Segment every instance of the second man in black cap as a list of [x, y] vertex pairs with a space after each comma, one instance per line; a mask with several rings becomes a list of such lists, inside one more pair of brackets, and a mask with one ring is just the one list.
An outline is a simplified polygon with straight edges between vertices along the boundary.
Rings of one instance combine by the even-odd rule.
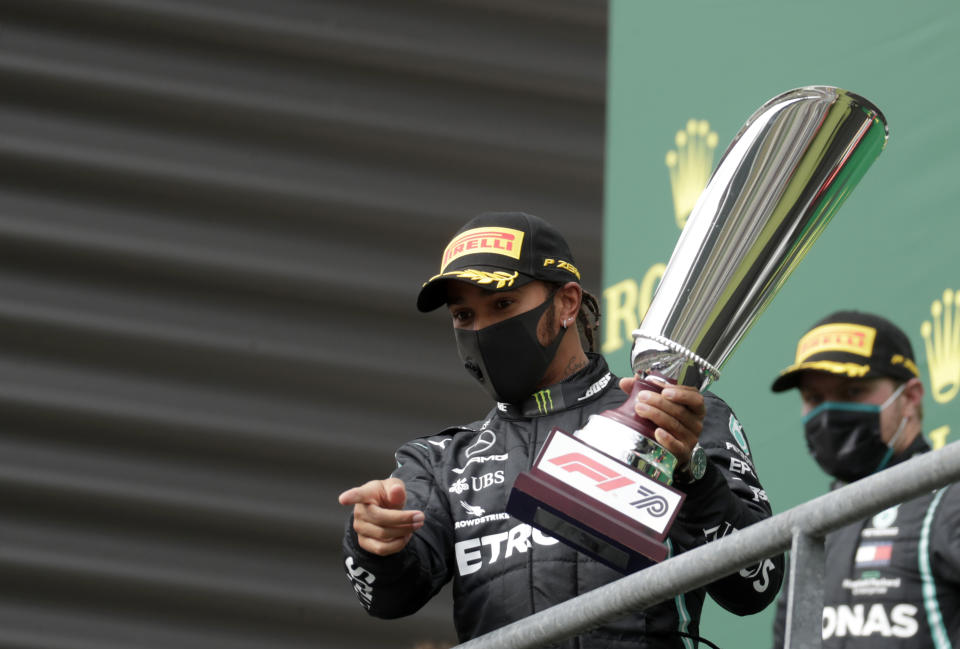
[[[823, 648], [865, 649], [909, 649], [960, 647], [960, 487], [953, 485], [893, 507], [873, 517], [833, 531], [826, 536], [822, 623]], [[794, 363], [782, 371], [771, 386], [776, 393], [796, 387], [800, 395], [803, 430], [810, 454], [838, 487], [864, 478], [930, 449], [922, 434], [922, 400], [924, 391], [910, 341], [903, 331], [882, 316], [856, 311], [837, 311], [816, 323], [798, 342]], [[775, 623], [775, 648], [785, 647], [786, 600], [782, 594]]]

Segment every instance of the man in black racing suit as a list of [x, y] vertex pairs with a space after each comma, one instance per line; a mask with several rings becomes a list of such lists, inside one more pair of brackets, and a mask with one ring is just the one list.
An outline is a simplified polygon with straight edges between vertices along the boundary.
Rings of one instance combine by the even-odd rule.
[[[955, 484], [926, 494], [829, 533], [825, 539], [825, 566], [821, 638], [823, 648], [862, 649], [944, 649], [960, 646], [960, 486]], [[896, 325], [877, 315], [853, 311], [839, 311], [816, 323], [798, 343], [796, 361], [773, 382], [774, 392], [796, 387], [801, 395], [805, 434], [809, 449], [822, 469], [835, 478], [834, 489], [930, 450], [922, 434], [922, 386], [909, 339]], [[774, 626], [774, 648], [785, 646], [786, 601], [781, 595]]]
[[[461, 228], [445, 251], [441, 274], [426, 283], [417, 305], [425, 311], [447, 302], [453, 317], [462, 359], [498, 402], [485, 419], [404, 444], [397, 452], [397, 468], [387, 480], [370, 482], [341, 494], [340, 503], [355, 506], [344, 538], [345, 568], [363, 606], [373, 615], [389, 619], [414, 613], [453, 578], [455, 629], [463, 642], [615, 580], [623, 576], [504, 512], [514, 479], [529, 468], [550, 431], [555, 427], [571, 433], [583, 427], [589, 416], [622, 405], [633, 379], [619, 384], [600, 355], [582, 352], [581, 337], [590, 309], [584, 309], [578, 274], [564, 240], [547, 223], [528, 214], [483, 214]], [[710, 462], [702, 478], [674, 483], [688, 496], [668, 536], [671, 554], [683, 552], [770, 516], [771, 509], [755, 471], [742, 427], [726, 404], [713, 394], [675, 386], [660, 393], [640, 392], [636, 412], [658, 424], [657, 440], [682, 460], [689, 460], [692, 447], [699, 442]], [[693, 647], [699, 632], [699, 618], [706, 591], [726, 609], [741, 615], [759, 612], [775, 598], [783, 576], [782, 555], [569, 640], [563, 648]], [[522, 285], [486, 290], [498, 272], [522, 279], [525, 270], [533, 278]], [[507, 231], [522, 241], [517, 258], [488, 250], [498, 245], [512, 253], [502, 239]], [[543, 360], [523, 358], [523, 345], [541, 349]], [[512, 368], [539, 364], [523, 381]], [[497, 347], [508, 326], [530, 317], [511, 331], [502, 351]], [[565, 330], [576, 319], [581, 330]], [[473, 240], [480, 253], [462, 244]], [[482, 322], [489, 307], [495, 315]], [[522, 341], [536, 336], [537, 346]]]

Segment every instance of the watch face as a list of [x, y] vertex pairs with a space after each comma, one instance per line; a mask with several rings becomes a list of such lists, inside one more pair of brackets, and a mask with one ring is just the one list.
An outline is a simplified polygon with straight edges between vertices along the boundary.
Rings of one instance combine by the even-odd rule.
[[690, 463], [690, 470], [695, 480], [699, 480], [705, 473], [707, 461], [706, 455], [702, 448], [699, 445], [694, 448]]

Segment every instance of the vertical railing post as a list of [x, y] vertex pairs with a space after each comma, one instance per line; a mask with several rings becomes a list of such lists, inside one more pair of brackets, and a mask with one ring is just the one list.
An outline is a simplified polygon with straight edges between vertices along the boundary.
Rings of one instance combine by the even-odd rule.
[[825, 566], [824, 538], [809, 535], [798, 528], [794, 528], [790, 556], [785, 633], [785, 649], [820, 649], [822, 630], [823, 589]]

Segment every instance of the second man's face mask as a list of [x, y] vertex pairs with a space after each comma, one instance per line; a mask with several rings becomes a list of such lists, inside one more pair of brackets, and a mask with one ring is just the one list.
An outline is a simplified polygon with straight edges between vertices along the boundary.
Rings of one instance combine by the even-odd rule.
[[519, 403], [532, 394], [536, 389], [557, 352], [565, 330], [561, 329], [547, 346], [541, 345], [537, 337], [537, 330], [540, 319], [552, 303], [554, 292], [543, 303], [533, 309], [479, 330], [454, 329], [459, 353], [467, 370], [496, 401], [510, 403]]
[[807, 414], [803, 420], [808, 449], [821, 468], [831, 476], [848, 483], [870, 475], [886, 467], [892, 457], [894, 447], [908, 419], [902, 418], [897, 430], [888, 443], [882, 441], [880, 413], [897, 399], [907, 384], [903, 384], [881, 405], [847, 402], [824, 402]]

